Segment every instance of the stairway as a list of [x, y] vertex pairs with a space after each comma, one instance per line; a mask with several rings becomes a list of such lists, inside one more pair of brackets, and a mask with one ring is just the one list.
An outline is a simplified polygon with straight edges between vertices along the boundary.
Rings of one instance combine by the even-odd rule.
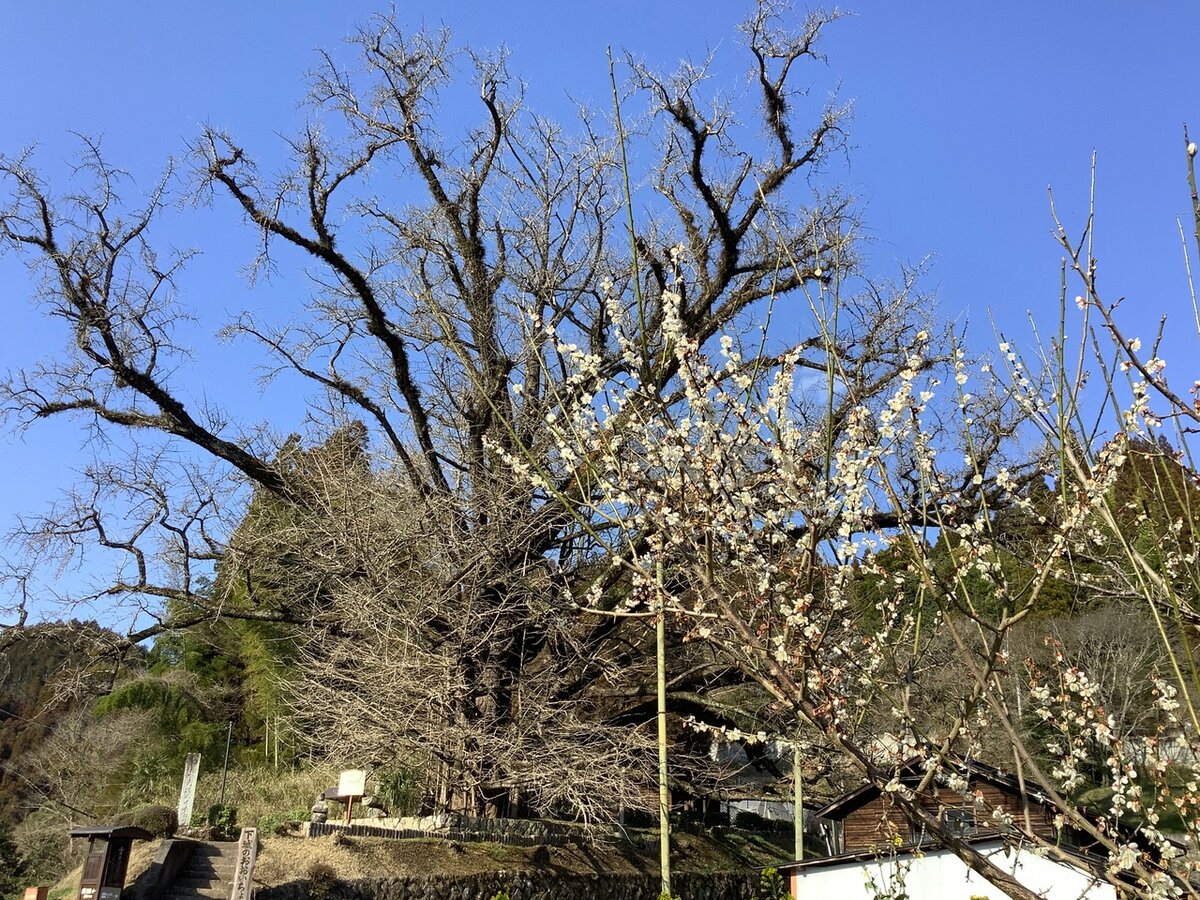
[[187, 862], [163, 895], [163, 900], [227, 900], [231, 889], [238, 846], [237, 842], [196, 842]]

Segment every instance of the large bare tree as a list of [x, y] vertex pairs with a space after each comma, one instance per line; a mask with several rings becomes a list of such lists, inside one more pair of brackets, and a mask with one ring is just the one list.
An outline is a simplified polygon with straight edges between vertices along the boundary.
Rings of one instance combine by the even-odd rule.
[[[8, 422], [21, 429], [50, 417], [69, 417], [109, 450], [76, 489], [48, 513], [22, 521], [17, 534], [30, 554], [12, 571], [17, 622], [24, 622], [28, 564], [79, 560], [98, 547], [116, 555], [115, 577], [81, 598], [127, 612], [130, 643], [223, 615], [300, 625], [314, 635], [311, 663], [345, 671], [370, 632], [392, 623], [398, 651], [415, 627], [442, 692], [422, 681], [412, 709], [430, 708], [421, 728], [440, 720], [439, 751], [462, 807], [478, 809], [488, 783], [536, 788], [549, 783], [480, 744], [485, 735], [506, 735], [557, 749], [562, 767], [576, 766], [580, 742], [573, 737], [588, 689], [632, 654], [619, 617], [577, 614], [578, 581], [592, 582], [610, 552], [576, 513], [591, 491], [578, 466], [561, 466], [558, 484], [531, 484], [519, 470], [557, 468], [555, 418], [618, 379], [637, 379], [650, 398], [678, 391], [678, 365], [662, 329], [674, 258], [683, 251], [693, 269], [676, 314], [688, 339], [702, 344], [721, 332], [759, 326], [767, 298], [786, 298], [853, 265], [854, 210], [847, 195], [821, 187], [825, 164], [844, 146], [847, 106], [816, 102], [803, 91], [832, 12], [798, 16], [781, 4], [763, 2], [742, 28], [751, 92], [717, 100], [701, 64], [663, 75], [631, 59], [627, 90], [614, 93], [613, 115], [586, 115], [567, 127], [528, 111], [503, 55], [457, 49], [445, 31], [408, 33], [394, 17], [375, 18], [355, 37], [350, 58], [326, 53], [310, 83], [311, 120], [288, 144], [292, 170], [270, 177], [233, 135], [207, 128], [190, 146], [190, 166], [136, 200], [131, 180], [88, 141], [68, 191], [47, 185], [29, 152], [1, 159], [0, 243], [26, 258], [39, 279], [41, 304], [69, 329], [63, 352], [8, 378], [1, 393]], [[154, 229], [180, 191], [241, 215], [258, 234], [257, 271], [306, 279], [307, 297], [279, 316], [239, 315], [224, 335], [260, 347], [268, 374], [308, 386], [312, 419], [333, 429], [364, 422], [370, 498], [306, 474], [265, 422], [248, 422], [183, 378], [193, 350], [180, 345], [189, 310], [184, 255], [162, 249]], [[875, 296], [838, 330], [844, 358], [871, 360], [881, 384], [904, 367], [902, 333], [913, 325], [918, 300], [899, 305]], [[452, 133], [441, 98], [457, 79], [469, 80], [479, 94], [475, 123]], [[252, 490], [281, 504], [269, 541], [235, 526]], [[827, 368], [826, 346], [816, 334], [793, 348], [815, 372]], [[398, 549], [350, 526], [383, 528], [391, 515]], [[682, 689], [719, 677], [716, 664], [694, 666]], [[639, 323], [633, 343], [620, 340], [613, 320], [633, 315]], [[357, 596], [390, 611], [364, 621]], [[224, 568], [213, 590], [208, 581], [218, 559]], [[616, 113], [640, 112], [626, 130]], [[321, 523], [342, 526], [331, 542]], [[764, 360], [784, 349], [763, 345]]]

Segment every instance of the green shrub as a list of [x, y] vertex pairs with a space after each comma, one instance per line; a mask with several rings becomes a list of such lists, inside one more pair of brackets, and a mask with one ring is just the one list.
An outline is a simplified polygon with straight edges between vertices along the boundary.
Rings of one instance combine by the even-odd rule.
[[418, 775], [411, 770], [403, 768], [383, 770], [378, 776], [376, 796], [381, 800], [389, 814], [393, 816], [405, 816], [414, 815], [418, 812], [421, 800], [422, 786]]
[[222, 834], [231, 835], [236, 827], [238, 809], [230, 804], [214, 804], [208, 809], [207, 824]]
[[785, 877], [781, 875], [775, 867], [768, 867], [762, 872], [756, 894], [756, 900], [783, 900], [790, 897], [790, 890]]
[[737, 813], [734, 821], [735, 827], [746, 830], [755, 831], [762, 831], [767, 829], [767, 820], [761, 815], [757, 813], [749, 811], [742, 811]]
[[309, 813], [305, 810], [292, 810], [286, 813], [270, 814], [262, 816], [257, 820], [257, 826], [261, 834], [274, 834], [279, 835], [294, 831], [300, 823], [307, 821]]
[[[30, 813], [12, 833], [19, 847], [26, 870], [23, 874], [27, 885], [53, 884], [71, 867], [68, 863], [71, 846], [61, 821], [52, 809], [47, 807]], [[1, 863], [0, 868], [11, 870], [15, 867], [10, 863]], [[0, 837], [5, 833], [5, 826], [0, 823]], [[3, 852], [0, 848], [0, 859], [3, 859]]]
[[308, 897], [312, 900], [327, 900], [338, 881], [336, 871], [328, 864], [321, 862], [315, 862], [309, 868], [307, 875]]
[[625, 811], [624, 826], [628, 828], [650, 828], [657, 827], [657, 817], [644, 810], [633, 809]]
[[13, 839], [8, 825], [0, 822], [0, 894], [7, 895], [11, 894], [15, 896], [24, 885], [22, 880], [27, 870], [26, 863]]
[[142, 828], [157, 837], [169, 837], [177, 831], [179, 823], [176, 810], [163, 805], [149, 805], [120, 815], [114, 820], [113, 824], [119, 827], [133, 827]]

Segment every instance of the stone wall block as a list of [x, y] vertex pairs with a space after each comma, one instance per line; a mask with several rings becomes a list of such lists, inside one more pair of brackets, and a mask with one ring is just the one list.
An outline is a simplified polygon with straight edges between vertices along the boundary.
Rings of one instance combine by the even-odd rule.
[[[340, 884], [333, 892], [334, 900], [490, 900], [500, 890], [508, 891], [512, 900], [658, 900], [658, 879], [653, 876], [584, 875], [568, 876], [539, 872], [492, 873], [469, 876], [430, 876], [418, 875], [348, 881]], [[745, 873], [702, 874], [679, 874], [674, 881], [675, 893], [684, 900], [753, 900], [760, 874], [753, 871]], [[271, 888], [259, 888], [256, 894], [257, 900], [307, 900], [307, 886], [302, 882]]]

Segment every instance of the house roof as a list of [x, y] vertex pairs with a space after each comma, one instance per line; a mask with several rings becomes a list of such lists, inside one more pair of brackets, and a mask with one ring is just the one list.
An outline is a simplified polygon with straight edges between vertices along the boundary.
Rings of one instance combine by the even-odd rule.
[[[889, 849], [883, 853], [877, 849], [860, 850], [825, 856], [816, 856], [775, 865], [774, 868], [781, 872], [794, 872], [878, 859], [882, 856], [907, 856], [918, 852], [925, 854], [933, 850], [948, 849], [927, 840], [920, 842], [908, 843]], [[972, 845], [1004, 842], [1008, 839], [1006, 835], [994, 832], [982, 832], [961, 838], [963, 842]]]
[[[951, 769], [968, 778], [991, 784], [1016, 796], [1024, 796], [1049, 807], [1051, 801], [1043, 792], [1026, 784], [1024, 792], [1020, 781], [1014, 776], [986, 763], [951, 756], [947, 761]], [[870, 802], [883, 792], [875, 785], [869, 784], [848, 793], [816, 812], [816, 817], [838, 821]], [[878, 858], [881, 851], [876, 849], [850, 852], [781, 864], [777, 868], [790, 871]], [[1057, 848], [1078, 864], [1088, 868], [1103, 863], [1103, 854], [1098, 856], [1093, 842], [1086, 839], [1080, 844], [1062, 841]], [[1161, 848], [1148, 842], [1136, 825], [1117, 822], [1115, 827], [1123, 839], [1133, 841], [1157, 860]], [[975, 844], [999, 840], [1011, 843], [1021, 836], [997, 831], [982, 831], [960, 838], [964, 843]], [[931, 839], [922, 842], [906, 844], [888, 851], [903, 855], [943, 848]], [[923, 773], [920, 760], [913, 758], [901, 767], [901, 782], [915, 782]], [[1095, 822], [1099, 816], [1084, 808], [1079, 808], [1080, 815]], [[1168, 838], [1169, 842], [1181, 851], [1185, 849], [1183, 844]]]
[[[1028, 784], [1023, 792], [1019, 780], [1000, 769], [978, 761], [953, 757], [947, 760], [951, 769], [968, 778], [983, 781], [1015, 795], [1024, 795], [1040, 802], [1046, 802], [1046, 798], [1038, 791], [1029, 789]], [[883, 792], [875, 784], [867, 784], [842, 796], [816, 812], [816, 817], [839, 820], [870, 802]], [[923, 774], [919, 760], [913, 758], [901, 766], [901, 780], [905, 782], [915, 781]]]

